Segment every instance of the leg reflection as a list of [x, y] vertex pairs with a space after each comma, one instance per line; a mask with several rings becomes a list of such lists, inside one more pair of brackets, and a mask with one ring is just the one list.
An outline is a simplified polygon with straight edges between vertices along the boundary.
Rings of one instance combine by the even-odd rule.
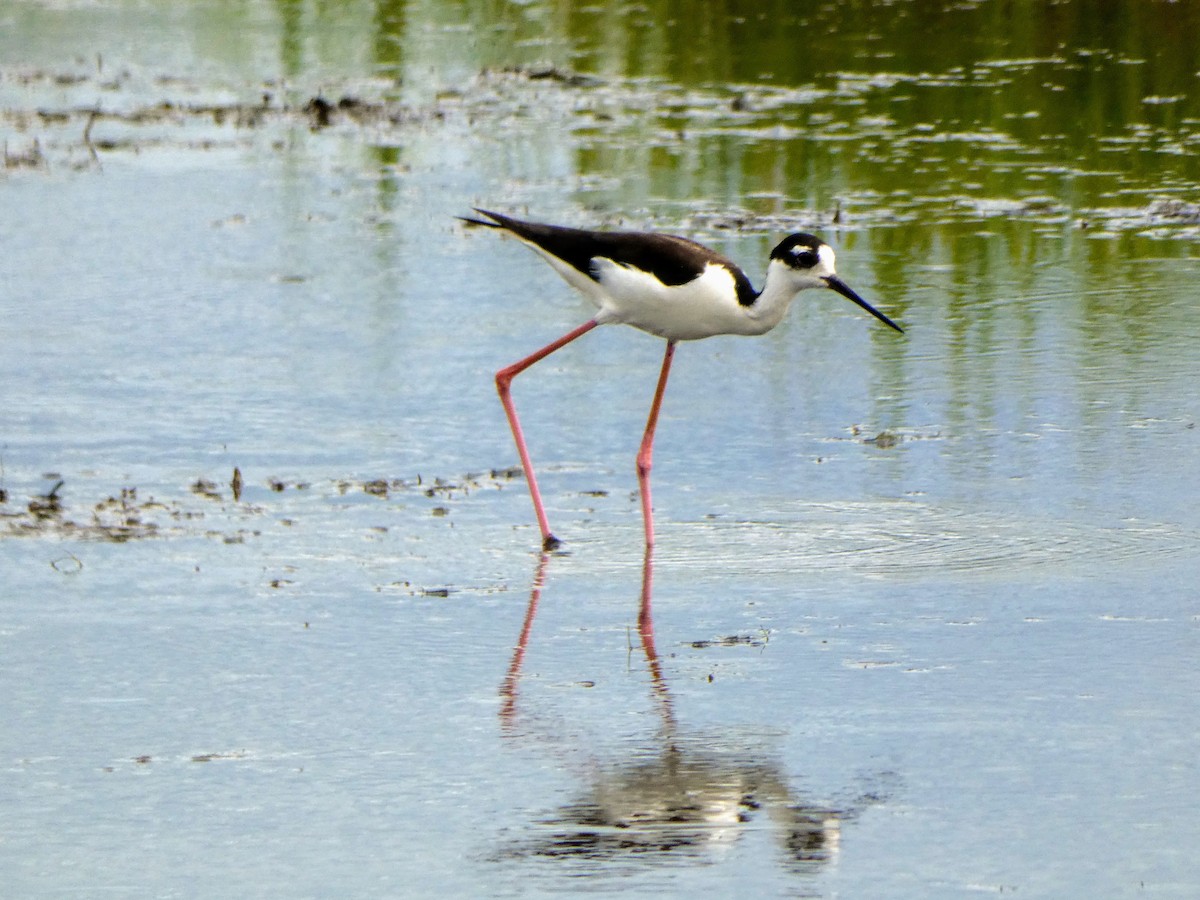
[[[647, 544], [643, 564], [638, 629], [661, 722], [657, 735], [630, 734], [627, 752], [596, 760], [591, 742], [558, 747], [560, 765], [583, 759], [579, 796], [538, 819], [525, 835], [505, 842], [496, 854], [497, 861], [544, 860], [580, 867], [589, 874], [684, 861], [710, 865], [753, 830], [750, 823], [765, 813], [773, 828], [776, 858], [785, 870], [798, 875], [813, 875], [836, 860], [843, 824], [858, 817], [865, 808], [886, 798], [879, 792], [866, 793], [843, 805], [831, 805], [794, 796], [787, 773], [767, 745], [745, 740], [743, 728], [690, 733], [677, 725], [674, 705], [656, 646], [652, 612], [653, 549]], [[500, 725], [510, 733], [514, 730], [521, 670], [545, 582], [548, 557], [543, 553], [536, 567], [524, 621], [501, 690]]]
[[656, 649], [652, 616], [653, 566], [653, 544], [647, 543], [645, 549], [638, 623], [639, 635], [648, 666], [655, 697], [659, 705], [665, 728], [668, 734], [673, 734], [676, 725], [670, 692], [663, 674], [660, 660]]
[[[529, 603], [505, 678], [500, 689], [501, 705], [499, 714], [502, 726], [508, 732], [515, 727], [519, 683], [523, 664], [537, 611], [545, 583], [549, 554], [541, 553], [532, 580]], [[671, 699], [655, 645], [652, 615], [653, 547], [647, 543], [644, 556], [638, 622], [639, 637], [646, 657], [654, 693], [666, 727], [670, 730], [675, 726]]]
[[500, 716], [502, 727], [507, 731], [514, 727], [516, 710], [517, 692], [521, 669], [533, 623], [541, 597], [549, 557], [548, 553], [542, 552], [539, 557], [532, 584], [530, 598], [523, 624], [505, 679], [500, 688], [501, 701]]

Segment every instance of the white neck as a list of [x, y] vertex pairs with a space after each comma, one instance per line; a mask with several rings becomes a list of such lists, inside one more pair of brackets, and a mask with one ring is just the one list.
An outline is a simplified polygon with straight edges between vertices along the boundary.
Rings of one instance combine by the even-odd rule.
[[779, 260], [772, 259], [768, 267], [763, 289], [752, 306], [747, 308], [747, 334], [754, 335], [766, 333], [775, 327], [782, 321], [796, 296], [803, 289], [822, 286], [819, 281], [805, 277]]

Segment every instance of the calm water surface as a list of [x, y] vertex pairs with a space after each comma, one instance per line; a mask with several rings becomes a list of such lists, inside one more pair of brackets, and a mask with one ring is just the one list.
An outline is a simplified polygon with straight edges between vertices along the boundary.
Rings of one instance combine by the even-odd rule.
[[[573, 891], [768, 896], [1194, 896], [1200, 887], [1197, 740], [1200, 723], [1196, 373], [1200, 364], [1200, 101], [1195, 60], [1200, 10], [1184, 3], [938, 4], [562, 4], [16, 3], [0, 8], [0, 491], [0, 803], [0, 863], [11, 895], [559, 895]], [[662, 346], [633, 330], [603, 329], [532, 370], [515, 388], [562, 553], [540, 559], [531, 508], [491, 380], [493, 371], [582, 322], [590, 310], [530, 253], [453, 221], [475, 204], [565, 223], [658, 228], [699, 237], [744, 262], [755, 282], [781, 234], [816, 230], [837, 248], [842, 276], [907, 328], [897, 336], [832, 294], [804, 294], [780, 329], [760, 339], [721, 338], [680, 347], [660, 426], [654, 475], [659, 547], [644, 559], [633, 462]]]

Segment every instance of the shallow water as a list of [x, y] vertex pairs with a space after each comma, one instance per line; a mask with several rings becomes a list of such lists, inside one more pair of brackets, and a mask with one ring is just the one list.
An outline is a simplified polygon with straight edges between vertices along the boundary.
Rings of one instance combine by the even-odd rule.
[[[1023, 896], [1195, 895], [1197, 674], [1199, 263], [1195, 9], [1118, 3], [1105, 18], [1076, 3], [1032, 7], [820, 4], [727, 14], [658, 3], [565, 11], [552, 4], [251, 4], [13, 4], [0, 11], [0, 248], [0, 572], [1, 863], [9, 893], [499, 895], [587, 892], [925, 897], [1019, 890]], [[491, 380], [493, 371], [583, 321], [589, 310], [532, 254], [453, 221], [476, 204], [566, 223], [642, 226], [696, 235], [746, 263], [752, 277], [783, 232], [817, 230], [836, 247], [841, 275], [907, 329], [897, 336], [832, 294], [805, 294], [775, 333], [680, 347], [654, 454], [657, 551], [644, 561], [633, 464], [662, 344], [630, 330], [601, 329], [518, 379], [516, 393], [562, 552], [542, 559], [528, 498]]]

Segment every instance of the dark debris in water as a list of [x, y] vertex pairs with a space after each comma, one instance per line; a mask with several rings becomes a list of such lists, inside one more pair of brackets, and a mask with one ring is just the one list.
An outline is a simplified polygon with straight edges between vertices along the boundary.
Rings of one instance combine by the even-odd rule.
[[[87, 507], [81, 517], [76, 518], [64, 500], [62, 492], [65, 482], [61, 479], [46, 493], [31, 497], [23, 510], [0, 512], [0, 523], [4, 528], [0, 536], [40, 536], [49, 535], [87, 540], [100, 540], [118, 543], [153, 536], [158, 533], [160, 525], [149, 517], [153, 514], [178, 512], [169, 506], [150, 499], [140, 499], [136, 488], [126, 488]], [[67, 570], [56, 564], [55, 568], [61, 571]]]
[[726, 647], [747, 646], [757, 648], [765, 647], [769, 639], [769, 634], [763, 630], [759, 635], [735, 634], [713, 639], [704, 639], [691, 641], [687, 645], [695, 649], [707, 649], [717, 647]]
[[195, 754], [190, 757], [190, 761], [199, 763], [226, 760], [232, 760], [245, 759], [249, 754], [244, 750], [237, 751], [215, 752]]
[[191, 491], [195, 494], [209, 500], [220, 501], [222, 498], [217, 489], [217, 485], [213, 482], [199, 477], [190, 487]]
[[1157, 220], [1175, 220], [1190, 224], [1200, 224], [1200, 204], [1194, 203], [1172, 198], [1163, 198], [1151, 202], [1145, 210], [1147, 217]]
[[[338, 493], [345, 495], [358, 489], [367, 494], [384, 499], [394, 493], [417, 492], [428, 498], [450, 499], [465, 496], [484, 487], [496, 487], [523, 476], [523, 470], [518, 466], [508, 468], [492, 469], [485, 473], [468, 473], [458, 478], [450, 479], [439, 477], [428, 479], [419, 474], [415, 478], [371, 479], [364, 481], [345, 479], [336, 482]], [[277, 487], [272, 482], [272, 489], [283, 490], [282, 486]]]
[[893, 448], [903, 441], [902, 437], [894, 432], [884, 430], [875, 436], [864, 439], [864, 443], [872, 444], [881, 449], [888, 449]]
[[[193, 763], [203, 763], [227, 760], [242, 760], [248, 758], [249, 754], [246, 750], [210, 752], [191, 754], [186, 760]], [[139, 766], [145, 766], [157, 761], [152, 754], [141, 754], [131, 758], [131, 762]], [[110, 772], [115, 771], [113, 766], [106, 766], [103, 771]]]
[[[350, 95], [344, 95], [333, 102], [318, 94], [308, 100], [299, 111], [306, 118], [311, 131], [318, 131], [343, 123], [359, 126], [374, 125], [400, 126], [419, 123], [426, 120], [440, 118], [445, 114], [440, 110], [418, 110], [407, 105], [378, 101], [369, 101]], [[295, 108], [285, 105], [278, 108], [277, 117], [295, 118], [298, 112]]]
[[816, 230], [826, 229], [841, 222], [842, 216], [840, 205], [826, 211], [789, 209], [781, 212], [757, 212], [746, 209], [698, 210], [688, 213], [687, 220], [682, 227], [695, 232], [719, 232], [730, 231], [754, 233], [774, 233], [794, 231], [801, 228]]
[[[442, 102], [418, 106], [388, 99], [367, 99], [349, 91], [329, 96], [322, 93], [296, 97], [274, 82], [266, 82], [250, 99], [239, 101], [181, 100], [170, 94], [158, 100], [140, 101], [149, 89], [184, 94], [200, 94], [200, 86], [182, 78], [159, 77], [150, 85], [127, 70], [111, 75], [104, 72], [55, 72], [47, 69], [19, 70], [0, 68], [0, 80], [32, 88], [66, 88], [66, 98], [27, 107], [0, 108], [0, 122], [31, 137], [23, 145], [5, 141], [3, 148], [4, 170], [47, 170], [65, 161], [69, 167], [83, 169], [100, 167], [103, 153], [140, 152], [154, 146], [178, 146], [207, 151], [239, 142], [239, 136], [272, 126], [306, 125], [313, 133], [343, 126], [353, 128], [404, 128], [442, 120], [447, 113]], [[525, 77], [553, 79], [570, 84], [570, 73], [531, 70]], [[193, 126], [216, 128], [194, 137]]]
[[45, 494], [36, 496], [29, 501], [27, 508], [30, 514], [37, 520], [46, 520], [55, 518], [61, 514], [62, 506], [59, 492], [65, 481], [60, 480]]
[[1107, 207], [1088, 210], [1078, 222], [1078, 227], [1086, 229], [1098, 227], [1112, 231], [1138, 230], [1152, 234], [1158, 231], [1178, 237], [1184, 234], [1195, 234], [1200, 223], [1200, 204], [1172, 197], [1160, 197], [1143, 206], [1135, 207]]
[[[475, 129], [517, 118], [542, 117], [564, 125], [571, 139], [596, 147], [635, 140], [668, 147], [729, 135], [752, 143], [803, 140], [807, 130], [795, 123], [817, 103], [856, 106], [859, 100], [920, 85], [977, 85], [976, 79], [1006, 78], [1006, 67], [984, 66], [966, 80], [962, 70], [943, 75], [838, 74], [836, 87], [717, 84], [696, 88], [652, 80], [589, 75], [556, 65], [524, 65], [487, 68], [419, 103], [397, 99], [397, 83], [388, 79], [302, 89], [274, 79], [235, 88], [239, 99], [227, 100], [229, 90], [184, 77], [109, 70], [98, 57], [96, 67], [24, 68], [0, 65], [0, 81], [27, 88], [32, 101], [0, 109], [0, 124], [15, 136], [3, 144], [4, 172], [46, 172], [57, 168], [100, 169], [107, 154], [138, 154], [153, 148], [211, 151], [266, 141], [278, 149], [289, 146], [298, 127], [315, 135], [348, 134], [394, 147], [408, 131], [459, 122]], [[994, 195], [980, 185], [989, 165], [972, 164], [967, 176], [940, 183], [934, 192], [857, 193], [820, 210], [798, 208], [785, 192], [758, 195], [748, 201], [753, 208], [676, 209], [654, 226], [671, 231], [762, 234], [861, 226], [900, 227], [915, 222], [924, 227], [952, 222], [1021, 219], [1027, 223], [1178, 238], [1200, 233], [1200, 206], [1192, 198], [1160, 197], [1138, 207], [1077, 207], [1052, 190], [1031, 195]], [[929, 154], [940, 160], [946, 145], [980, 148], [1000, 166], [1028, 165], [1055, 174], [1095, 174], [1054, 157], [1037, 164], [1038, 151], [1017, 133], [994, 128], [955, 130], [920, 122], [906, 126], [885, 115], [830, 122], [849, 138], [856, 128], [869, 145], [888, 148], [879, 161], [898, 168]], [[1185, 147], [1195, 135], [1190, 125], [1180, 137], [1174, 130], [1146, 132], [1145, 142], [1168, 141]], [[645, 227], [647, 215], [638, 214], [637, 226]], [[600, 217], [605, 226], [623, 225]], [[1173, 99], [1147, 98], [1148, 103]]]
[[[166, 501], [143, 495], [136, 486], [130, 486], [91, 502], [70, 502], [66, 480], [53, 474], [53, 485], [20, 504], [14, 501], [8, 488], [0, 492], [0, 537], [49, 537], [122, 543], [133, 540], [197, 533], [231, 544], [242, 543], [260, 532], [223, 523], [223, 527], [204, 528], [198, 524], [220, 514], [234, 512], [243, 518], [266, 516], [271, 511], [264, 498], [290, 491], [308, 491], [312, 483], [271, 477], [264, 480], [257, 491], [236, 466], [225, 488], [216, 480], [202, 476], [187, 484], [187, 494], [204, 502], [200, 506], [186, 496]], [[523, 475], [519, 466], [450, 478], [436, 477], [337, 479], [328, 483], [331, 495], [344, 496], [359, 493], [385, 500], [400, 495], [438, 501], [436, 505], [419, 504], [426, 513], [440, 519], [452, 516], [451, 502], [479, 490], [502, 488]], [[290, 515], [279, 522], [290, 527], [297, 521]], [[256, 499], [250, 503], [247, 493]]]
[[[864, 426], [855, 424], [848, 427], [849, 439], [873, 446], [878, 449], [893, 449], [907, 441], [917, 441], [940, 440], [945, 436], [939, 431], [929, 431], [918, 429], [906, 429], [902, 430], [887, 428], [873, 434], [868, 431], [864, 431]], [[830, 440], [845, 440], [844, 437]]]
[[42, 152], [39, 140], [34, 137], [24, 149], [10, 148], [6, 141], [3, 148], [4, 169], [8, 170], [21, 169], [35, 169], [46, 168], [48, 164]]
[[541, 66], [511, 66], [503, 67], [497, 70], [484, 69], [481, 75], [486, 78], [496, 73], [505, 76], [509, 76], [530, 81], [549, 81], [572, 87], [593, 87], [602, 84], [601, 80], [595, 77], [571, 71], [552, 65]]

